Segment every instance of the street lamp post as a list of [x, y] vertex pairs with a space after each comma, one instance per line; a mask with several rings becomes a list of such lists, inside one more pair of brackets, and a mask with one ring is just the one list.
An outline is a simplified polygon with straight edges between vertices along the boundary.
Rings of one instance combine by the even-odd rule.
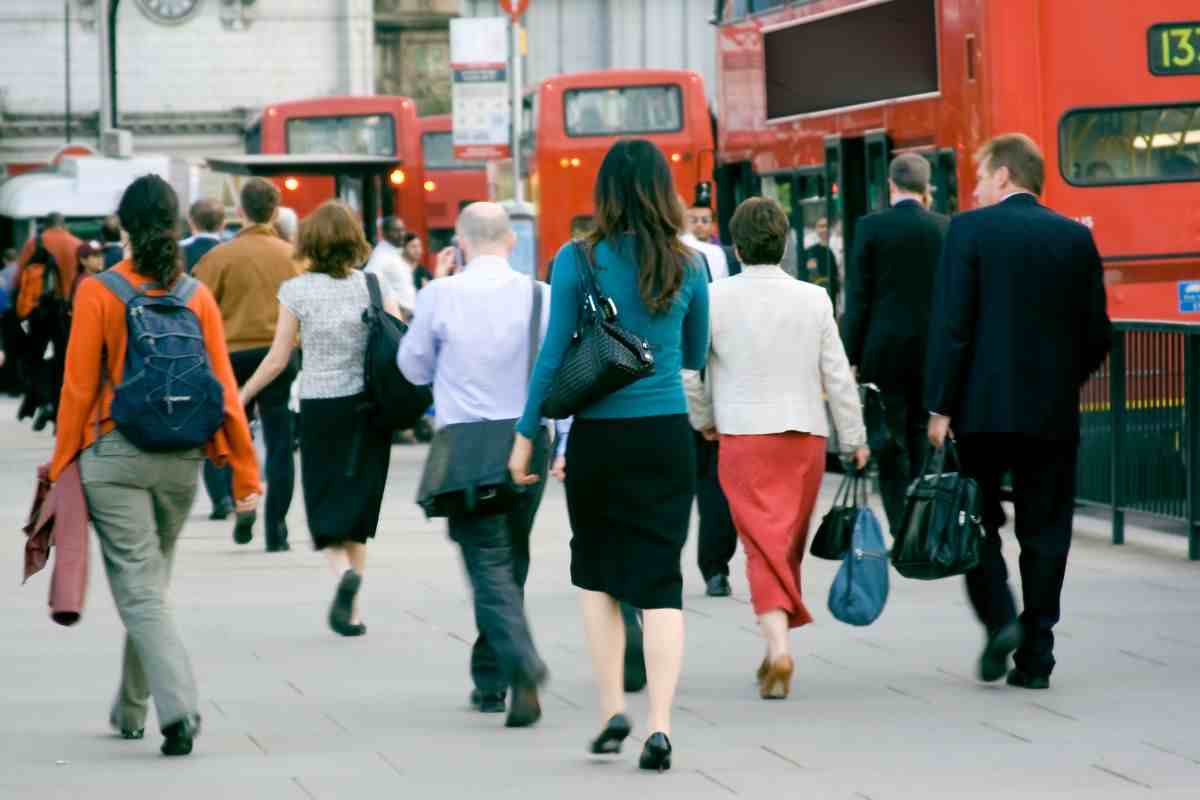
[[117, 126], [116, 20], [120, 0], [97, 0], [97, 16], [99, 35], [100, 102], [99, 117], [99, 136], [103, 139], [105, 133]]

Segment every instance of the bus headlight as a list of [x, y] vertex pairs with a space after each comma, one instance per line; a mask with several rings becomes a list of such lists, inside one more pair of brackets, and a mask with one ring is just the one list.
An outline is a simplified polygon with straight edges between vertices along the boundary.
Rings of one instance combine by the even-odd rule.
[[392, 171], [389, 176], [389, 179], [392, 184], [398, 186], [403, 184], [406, 179], [406, 175], [402, 169], [397, 168]]
[[300, 183], [298, 179], [294, 177], [289, 177], [284, 180], [284, 187], [289, 191], [296, 191], [299, 187]]
[[423, 185], [426, 192], [431, 192], [435, 191], [437, 187], [435, 182], [432, 180], [426, 180]]

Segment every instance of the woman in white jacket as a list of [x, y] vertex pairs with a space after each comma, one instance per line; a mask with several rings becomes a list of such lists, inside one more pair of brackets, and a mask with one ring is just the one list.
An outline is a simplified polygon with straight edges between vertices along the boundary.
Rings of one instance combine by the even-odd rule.
[[712, 285], [710, 305], [710, 353], [703, 381], [696, 372], [686, 376], [692, 425], [719, 444], [719, 477], [745, 552], [753, 605], [767, 643], [767, 654], [757, 673], [763, 699], [782, 699], [788, 695], [793, 667], [788, 630], [813, 621], [802, 600], [799, 568], [824, 470], [828, 424], [824, 401], [828, 399], [841, 444], [853, 451], [854, 464], [861, 469], [869, 459], [858, 391], [840, 337], [828, 293], [821, 287], [795, 280], [780, 268], [790, 227], [785, 211], [773, 199], [753, 198], [740, 205], [730, 225], [743, 273]]

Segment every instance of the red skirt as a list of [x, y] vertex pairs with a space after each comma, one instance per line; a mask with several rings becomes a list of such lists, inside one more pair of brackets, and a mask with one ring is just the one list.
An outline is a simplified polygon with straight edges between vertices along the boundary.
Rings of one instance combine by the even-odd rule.
[[721, 436], [719, 451], [719, 479], [745, 552], [752, 602], [756, 615], [780, 609], [788, 615], [790, 628], [800, 627], [813, 621], [803, 602], [800, 581], [800, 566], [806, 547], [811, 517], [821, 485], [826, 460], [826, 438], [797, 432], [762, 435]]

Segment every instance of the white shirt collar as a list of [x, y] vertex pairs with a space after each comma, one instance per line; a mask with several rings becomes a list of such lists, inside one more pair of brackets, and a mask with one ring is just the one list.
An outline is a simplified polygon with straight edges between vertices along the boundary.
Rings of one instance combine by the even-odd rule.
[[467, 263], [464, 268], [464, 272], [474, 270], [482, 272], [484, 270], [511, 270], [511, 267], [507, 259], [498, 256], [490, 255], [482, 255], [476, 257]]

